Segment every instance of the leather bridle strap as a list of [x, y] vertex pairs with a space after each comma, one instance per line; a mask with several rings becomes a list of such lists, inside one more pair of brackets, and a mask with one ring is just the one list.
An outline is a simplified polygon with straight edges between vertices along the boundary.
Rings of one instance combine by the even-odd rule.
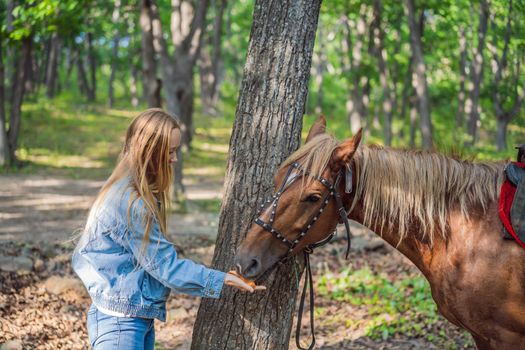
[[[342, 198], [339, 192], [336, 190], [334, 194], [334, 196], [336, 203], [336, 207], [338, 207], [338, 211], [340, 218], [340, 222], [343, 222], [345, 226], [347, 238], [347, 248], [345, 258], [347, 261], [351, 247], [351, 233], [348, 218], [348, 212], [346, 211], [342, 201]], [[334, 186], [337, 190], [338, 183], [340, 179], [340, 177], [338, 177]], [[347, 171], [352, 171], [348, 169]], [[351, 180], [351, 176], [350, 174], [350, 178]]]
[[[309, 257], [310, 253], [305, 250], [303, 253], [305, 261], [306, 268], [305, 275], [305, 279], [299, 307], [297, 322], [296, 333], [296, 346], [301, 350], [310, 350], [314, 347], [316, 342], [315, 337], [314, 314], [314, 295], [312, 274], [310, 262]], [[308, 348], [301, 347], [300, 342], [300, 332], [305, 301], [306, 289], [309, 284], [310, 304], [310, 324], [312, 340]]]

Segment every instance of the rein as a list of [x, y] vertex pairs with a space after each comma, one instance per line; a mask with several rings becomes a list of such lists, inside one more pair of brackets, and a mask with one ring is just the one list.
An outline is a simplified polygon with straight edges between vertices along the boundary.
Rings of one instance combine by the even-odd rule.
[[[320, 207], [317, 212], [310, 219], [299, 235], [293, 240], [288, 240], [283, 234], [273, 227], [275, 216], [276, 207], [282, 195], [296, 179], [298, 179], [301, 173], [305, 176], [310, 176], [310, 174], [302, 169], [298, 163], [294, 162], [290, 166], [287, 171], [286, 175], [279, 189], [272, 197], [262, 204], [258, 216], [255, 220], [256, 223], [288, 247], [288, 253], [281, 258], [279, 262], [286, 260], [291, 257], [294, 250], [299, 243], [307, 234], [310, 229], [318, 219], [331, 199], [334, 198], [339, 217], [339, 222], [345, 224], [347, 239], [347, 249], [345, 258], [348, 259], [349, 252], [351, 247], [351, 234], [348, 219], [348, 214], [342, 202], [342, 198], [337, 189], [341, 179], [344, 175], [346, 182], [345, 193], [351, 193], [352, 189], [352, 171], [348, 168], [341, 170], [337, 176], [333, 184], [322, 177], [314, 177], [314, 179], [324, 185], [329, 191], [324, 197]], [[305, 278], [299, 306], [296, 333], [296, 344], [299, 349], [304, 350], [311, 350], [315, 345], [314, 308], [314, 294], [312, 274], [310, 262], [310, 256], [315, 248], [323, 246], [330, 242], [336, 234], [337, 228], [324, 239], [318, 242], [308, 245], [303, 249], [303, 253], [305, 262]], [[304, 310], [306, 291], [309, 285], [310, 303], [310, 324], [312, 340], [308, 348], [301, 347], [300, 342], [300, 330], [302, 317]], [[269, 203], [271, 206], [271, 211], [269, 222], [266, 222], [259, 216]], [[295, 168], [297, 173], [292, 173]]]

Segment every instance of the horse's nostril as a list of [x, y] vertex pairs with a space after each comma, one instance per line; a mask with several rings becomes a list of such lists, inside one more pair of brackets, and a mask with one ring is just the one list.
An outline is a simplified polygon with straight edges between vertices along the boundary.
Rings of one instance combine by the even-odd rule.
[[252, 277], [257, 276], [258, 273], [260, 269], [261, 263], [260, 265], [260, 260], [257, 258], [252, 258], [249, 263], [249, 264], [244, 270], [244, 276], [248, 277]]

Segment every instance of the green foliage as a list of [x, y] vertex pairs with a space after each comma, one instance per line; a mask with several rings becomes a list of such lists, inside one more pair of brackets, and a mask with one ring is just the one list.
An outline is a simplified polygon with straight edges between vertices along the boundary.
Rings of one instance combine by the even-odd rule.
[[[71, 35], [75, 35], [78, 31], [82, 22], [82, 18], [85, 14], [85, 8], [91, 0], [26, 0], [15, 6], [12, 12], [13, 19], [12, 23], [13, 27], [9, 34], [10, 39], [17, 41], [32, 35], [39, 35], [44, 36], [54, 32], [60, 32], [63, 36]], [[8, 29], [3, 25], [3, 30]]]
[[[429, 328], [438, 322], [439, 318], [437, 308], [430, 295], [430, 289], [427, 281], [423, 278], [418, 276], [398, 275], [395, 280], [383, 273], [373, 272], [368, 266], [357, 270], [353, 270], [346, 268], [336, 274], [326, 273], [317, 283], [318, 292], [334, 300], [349, 303], [357, 307], [366, 307], [368, 317], [365, 327], [367, 336], [377, 339], [385, 340], [396, 334], [402, 334], [412, 337], [424, 336]], [[347, 322], [348, 328], [362, 321], [349, 318]]]
[[135, 112], [129, 110], [109, 109], [99, 106], [79, 103], [76, 95], [63, 93], [60, 97], [50, 101], [42, 96], [31, 102], [24, 103], [22, 111], [23, 120], [17, 155], [23, 165], [19, 170], [9, 169], [4, 171], [18, 171], [24, 173], [42, 173], [52, 175], [63, 175], [73, 177], [102, 179], [108, 177], [115, 164], [116, 158], [120, 150], [123, 135]]
[[[494, 53], [501, 55], [508, 9], [508, 1], [490, 1], [491, 19], [484, 51], [485, 65], [481, 96], [481, 124], [480, 139], [475, 148], [462, 149], [466, 135], [464, 118], [459, 128], [456, 124], [460, 78], [459, 69], [459, 35], [460, 27], [465, 29], [467, 40], [467, 94], [470, 87], [470, 75], [474, 49], [478, 42], [479, 2], [453, 1], [416, 1], [418, 16], [422, 11], [423, 27], [423, 49], [430, 97], [434, 139], [438, 149], [445, 149], [454, 146], [458, 152], [481, 159], [502, 159], [514, 157], [513, 145], [523, 143], [525, 119], [523, 114], [513, 121], [507, 135], [507, 152], [497, 152], [495, 146], [496, 121], [491, 92], [494, 75]], [[346, 138], [349, 134], [347, 105], [355, 79], [368, 81], [370, 91], [364, 124], [367, 129], [367, 142], [383, 143], [383, 117], [382, 105], [384, 97], [381, 85], [376, 54], [370, 51], [373, 44], [370, 40], [368, 31], [360, 38], [358, 32], [358, 20], [363, 19], [367, 28], [372, 24], [372, 1], [326, 1], [321, 8], [320, 24], [324, 35], [317, 35], [314, 62], [321, 53], [321, 44], [326, 48], [322, 51], [326, 58], [323, 85], [322, 111], [328, 119], [329, 129]], [[402, 112], [402, 94], [407, 82], [406, 77], [408, 71], [411, 53], [409, 42], [409, 31], [403, 2], [381, 2], [383, 9], [381, 20], [385, 35], [386, 60], [398, 100], [393, 117], [393, 147], [409, 147], [409, 106]], [[501, 95], [505, 98], [505, 105], [509, 108], [516, 99], [516, 94], [525, 84], [525, 75], [516, 71], [525, 58], [525, 36], [523, 24], [524, 2], [514, 0], [511, 40], [509, 48], [509, 65], [504, 76]], [[362, 40], [363, 48], [345, 56], [341, 48], [347, 35], [341, 22], [346, 18], [350, 21], [351, 32], [350, 39], [355, 50], [358, 41]], [[312, 115], [320, 88], [314, 78], [310, 80], [310, 93], [307, 110]], [[360, 55], [361, 65], [348, 72], [343, 72], [343, 62], [352, 59], [356, 54]], [[416, 134], [416, 145], [420, 144], [420, 136]], [[413, 94], [410, 86], [407, 94]], [[329, 127], [335, 123], [336, 127]]]

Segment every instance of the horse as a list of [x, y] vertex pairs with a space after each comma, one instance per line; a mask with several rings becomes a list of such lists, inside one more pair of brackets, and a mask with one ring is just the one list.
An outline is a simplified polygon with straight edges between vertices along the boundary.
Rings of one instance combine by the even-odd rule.
[[525, 250], [512, 240], [503, 240], [498, 212], [498, 192], [504, 178], [504, 162], [472, 162], [430, 151], [399, 150], [377, 146], [360, 146], [361, 130], [350, 139], [340, 142], [326, 132], [326, 120], [321, 116], [309, 131], [305, 144], [285, 161], [275, 175], [276, 192], [268, 207], [264, 205], [256, 222], [251, 226], [236, 252], [234, 263], [240, 274], [256, 281], [269, 273], [278, 262], [301, 252], [311, 253], [311, 247], [326, 241], [341, 220], [341, 214], [366, 226], [409, 259], [429, 282], [432, 296], [440, 312], [447, 320], [471, 334], [479, 350], [508, 350], [525, 349]]

